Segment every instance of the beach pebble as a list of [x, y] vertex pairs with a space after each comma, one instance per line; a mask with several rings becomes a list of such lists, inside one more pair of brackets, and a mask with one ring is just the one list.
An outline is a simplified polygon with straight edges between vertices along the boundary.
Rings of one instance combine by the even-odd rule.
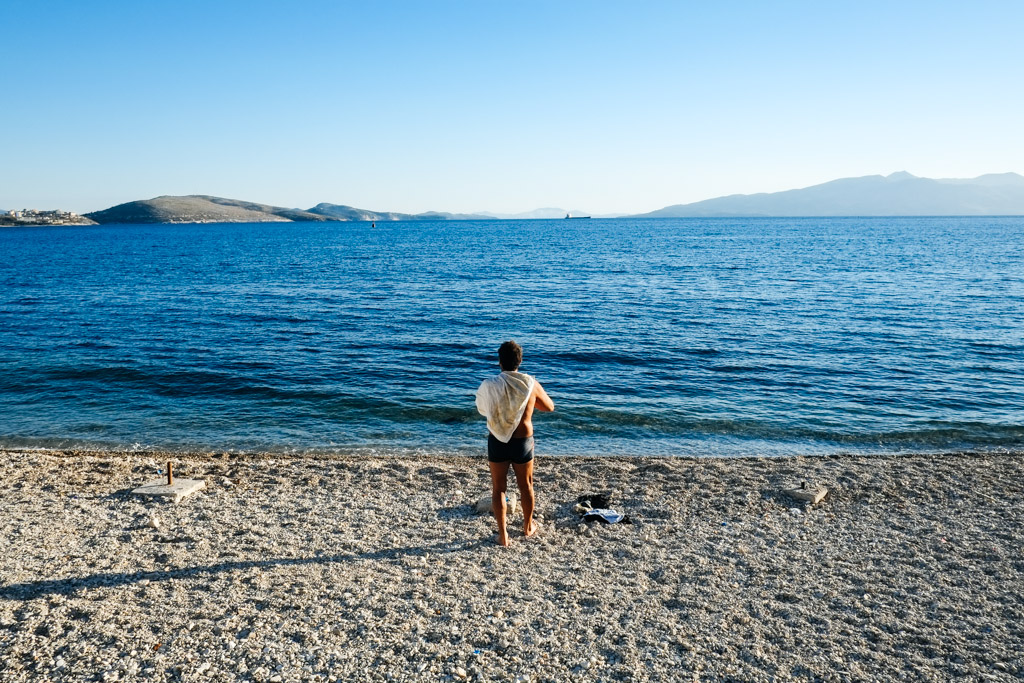
[[149, 517], [148, 524], [149, 527], [156, 530], [160, 530], [162, 527], [162, 523], [160, 519], [154, 514]]

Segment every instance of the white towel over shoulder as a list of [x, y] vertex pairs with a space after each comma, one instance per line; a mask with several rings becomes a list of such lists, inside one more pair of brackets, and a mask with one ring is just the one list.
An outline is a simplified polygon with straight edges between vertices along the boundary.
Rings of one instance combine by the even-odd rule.
[[508, 443], [521, 420], [534, 387], [535, 379], [524, 373], [503, 371], [498, 375], [483, 381], [476, 394], [476, 406], [480, 414], [486, 416], [488, 429], [501, 442]]

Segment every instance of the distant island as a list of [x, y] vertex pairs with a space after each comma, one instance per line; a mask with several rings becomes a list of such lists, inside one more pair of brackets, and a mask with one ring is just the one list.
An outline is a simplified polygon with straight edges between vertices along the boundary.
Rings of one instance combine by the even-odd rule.
[[931, 179], [918, 177], [906, 172], [898, 172], [887, 176], [876, 175], [841, 179], [805, 188], [772, 193], [727, 196], [668, 207], [632, 217], [759, 217], [872, 216], [1012, 215], [1024, 215], [1024, 177], [1015, 173], [989, 174], [970, 179]]
[[349, 206], [321, 203], [307, 210], [274, 206], [251, 202], [204, 195], [164, 196], [125, 203], [104, 210], [85, 214], [89, 218], [99, 224], [126, 223], [145, 223], [282, 222], [376, 221], [489, 219], [485, 216], [429, 212], [418, 214], [367, 211]]
[[321, 203], [310, 209], [309, 212], [326, 218], [330, 220], [347, 221], [375, 221], [444, 220], [489, 220], [494, 217], [484, 214], [462, 214], [431, 211], [417, 214], [410, 214], [390, 212], [374, 212], [343, 205], [338, 205], [327, 203]]
[[[771, 193], [726, 196], [685, 204], [673, 205], [652, 212], [625, 216], [631, 218], [695, 217], [756, 217], [1024, 215], [1024, 177], [1015, 173], [989, 174], [970, 179], [933, 179], [918, 177], [906, 172], [897, 172], [887, 176], [877, 175], [840, 179], [805, 188]], [[424, 212], [416, 214], [372, 211], [339, 204], [320, 203], [308, 209], [288, 208], [206, 195], [166, 196], [129, 202], [81, 216], [70, 212], [29, 210], [0, 212], [0, 226], [29, 225], [154, 224], [172, 223], [335, 222], [359, 221], [370, 222], [532, 219], [590, 216], [582, 212], [546, 208], [518, 214]]]

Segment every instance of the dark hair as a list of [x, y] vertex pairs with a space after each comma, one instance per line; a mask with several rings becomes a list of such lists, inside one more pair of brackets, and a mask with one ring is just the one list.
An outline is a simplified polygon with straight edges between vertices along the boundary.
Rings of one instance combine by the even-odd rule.
[[522, 348], [517, 342], [511, 340], [503, 343], [499, 348], [498, 352], [499, 362], [503, 370], [510, 371], [517, 370], [522, 361]]

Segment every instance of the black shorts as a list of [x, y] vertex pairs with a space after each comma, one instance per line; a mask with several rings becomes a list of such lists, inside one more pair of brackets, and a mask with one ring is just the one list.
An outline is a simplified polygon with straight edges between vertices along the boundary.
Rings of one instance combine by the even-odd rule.
[[514, 464], [524, 464], [530, 462], [534, 456], [534, 440], [533, 436], [522, 438], [511, 438], [508, 443], [503, 443], [492, 434], [488, 434], [488, 461], [496, 463], [510, 462]]

